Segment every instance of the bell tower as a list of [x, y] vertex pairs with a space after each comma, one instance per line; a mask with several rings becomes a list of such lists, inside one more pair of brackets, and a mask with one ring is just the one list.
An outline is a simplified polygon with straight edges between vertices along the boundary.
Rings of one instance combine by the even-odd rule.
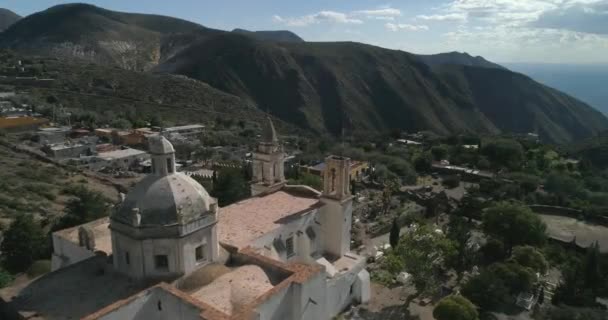
[[263, 129], [261, 140], [258, 144], [256, 150], [253, 154], [252, 165], [252, 179], [251, 190], [252, 196], [278, 189], [285, 184], [284, 169], [284, 165], [285, 155], [282, 147], [279, 142], [272, 120], [268, 116], [267, 122]]
[[352, 222], [352, 196], [350, 190], [350, 182], [349, 175], [351, 159], [344, 157], [331, 155], [325, 159], [324, 184], [321, 200], [325, 205], [320, 209], [319, 214], [323, 244], [325, 252], [333, 255], [339, 257], [350, 251], [351, 232]]

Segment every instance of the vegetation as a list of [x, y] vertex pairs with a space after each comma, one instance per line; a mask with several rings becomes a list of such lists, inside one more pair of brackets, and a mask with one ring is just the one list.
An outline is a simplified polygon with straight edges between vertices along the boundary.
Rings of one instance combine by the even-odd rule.
[[250, 192], [249, 185], [243, 174], [242, 170], [231, 168], [224, 168], [219, 171], [217, 181], [213, 184], [213, 188], [211, 194], [218, 199], [219, 205], [223, 207], [233, 203], [237, 202], [250, 196]]
[[545, 232], [546, 227], [539, 217], [535, 214], [527, 207], [519, 204], [507, 203], [500, 203], [488, 209], [487, 209], [483, 216], [483, 228], [486, 233], [491, 236], [501, 240], [505, 247], [506, 254], [510, 254], [513, 247], [519, 245], [531, 244], [536, 245], [542, 244], [546, 238]]
[[101, 218], [109, 215], [110, 208], [108, 204], [109, 201], [102, 195], [96, 192], [91, 191], [81, 185], [67, 190], [74, 197], [66, 204], [65, 213], [58, 221], [54, 227], [54, 230], [59, 230], [75, 226]]
[[289, 179], [289, 184], [298, 185], [305, 185], [317, 190], [322, 190], [323, 186], [322, 185], [322, 181], [320, 177], [312, 174], [306, 173], [300, 173], [297, 178], [291, 179]]
[[391, 246], [393, 249], [397, 247], [399, 243], [400, 232], [400, 228], [396, 218], [393, 221], [390, 231], [389, 238], [389, 242]]
[[47, 245], [43, 230], [37, 222], [33, 219], [31, 215], [19, 215], [13, 222], [4, 234], [4, 238], [0, 247], [2, 253], [2, 263], [6, 270], [12, 273], [20, 272], [29, 268], [32, 263], [43, 255], [47, 249]]
[[453, 295], [441, 299], [433, 311], [433, 317], [437, 320], [477, 320], [479, 315], [475, 307], [469, 300], [462, 296], [458, 295]]
[[440, 279], [444, 272], [446, 265], [453, 259], [456, 254], [454, 243], [448, 239], [442, 234], [436, 232], [426, 225], [422, 225], [407, 233], [401, 236], [399, 243], [387, 256], [385, 260], [385, 267], [390, 273], [395, 275], [404, 270], [412, 274], [413, 283], [420, 292], [425, 292], [432, 293], [439, 289]]

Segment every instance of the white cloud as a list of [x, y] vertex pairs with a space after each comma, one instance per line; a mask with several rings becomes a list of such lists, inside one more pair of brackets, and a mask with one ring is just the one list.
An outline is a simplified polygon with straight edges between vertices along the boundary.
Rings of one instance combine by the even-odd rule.
[[416, 16], [417, 19], [435, 21], [466, 21], [468, 16], [464, 13], [448, 13], [446, 14], [442, 14], [424, 15], [420, 15]]
[[273, 15], [273, 21], [287, 26], [298, 27], [302, 27], [322, 23], [351, 24], [363, 24], [363, 19], [392, 21], [397, 17], [401, 16], [401, 10], [390, 7], [382, 7], [382, 8], [354, 11], [347, 13], [325, 10], [319, 12], [298, 17], [284, 17], [277, 15]]
[[288, 17], [284, 18], [278, 15], [273, 15], [273, 20], [278, 23], [284, 24], [288, 26], [297, 27], [302, 27], [325, 22], [329, 23], [346, 24], [360, 24], [364, 22], [362, 20], [350, 17], [349, 15], [344, 13], [333, 11], [320, 11], [320, 12], [313, 14], [303, 16], [299, 17]]
[[385, 28], [391, 31], [395, 32], [400, 30], [415, 31], [424, 31], [429, 30], [429, 27], [425, 25], [417, 25], [405, 24], [385, 23]]
[[401, 10], [389, 7], [384, 8], [367, 10], [361, 10], [350, 13], [355, 16], [362, 16], [368, 19], [385, 20], [393, 20], [397, 17], [401, 16]]

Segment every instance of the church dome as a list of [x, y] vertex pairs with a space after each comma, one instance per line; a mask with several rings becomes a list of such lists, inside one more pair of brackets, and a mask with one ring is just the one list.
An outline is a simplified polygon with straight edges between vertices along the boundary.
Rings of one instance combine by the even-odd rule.
[[164, 226], [176, 224], [187, 224], [214, 210], [217, 202], [215, 198], [211, 197], [201, 185], [193, 179], [181, 173], [175, 173], [166, 176], [150, 175], [139, 182], [127, 196], [122, 204], [114, 214], [114, 218], [128, 224], [134, 225], [133, 213], [139, 213], [140, 217], [139, 226]]

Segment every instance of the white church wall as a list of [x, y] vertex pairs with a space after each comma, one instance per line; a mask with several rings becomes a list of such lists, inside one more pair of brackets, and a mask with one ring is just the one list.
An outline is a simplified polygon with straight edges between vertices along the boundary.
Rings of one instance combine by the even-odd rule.
[[[271, 251], [276, 253], [279, 259], [283, 261], [290, 261], [301, 260], [308, 257], [303, 257], [302, 254], [310, 254], [315, 251], [312, 250], [320, 247], [320, 237], [318, 236], [313, 239], [307, 238], [306, 229], [310, 226], [317, 230], [315, 220], [318, 210], [316, 209], [303, 214], [289, 222], [284, 224], [279, 228], [262, 236], [254, 241], [253, 246], [259, 248], [271, 248]], [[292, 236], [294, 240], [294, 255], [288, 257], [285, 252], [274, 252], [273, 243], [277, 238], [284, 242]], [[310, 253], [299, 252], [298, 240], [302, 240], [305, 236], [310, 242]]]
[[[211, 262], [217, 259], [218, 253], [217, 242], [213, 236], [216, 231], [216, 226], [215, 224], [210, 227], [199, 230], [183, 238], [179, 239], [179, 246], [181, 249], [181, 255], [183, 259], [182, 269], [184, 274], [187, 274], [206, 264]], [[196, 248], [203, 245], [203, 255], [204, 259], [199, 261], [196, 260]]]
[[201, 320], [200, 316], [201, 310], [169, 292], [157, 288], [154, 290], [154, 294], [147, 300], [145, 304], [137, 313], [134, 318], [119, 318], [122, 319], [144, 320], [159, 319], [184, 320]]
[[89, 250], [84, 247], [82, 247], [75, 243], [56, 234], [52, 234], [53, 248], [53, 252], [51, 264], [51, 270], [54, 271], [89, 258], [95, 255], [93, 251]]
[[294, 302], [292, 305], [292, 315], [293, 319], [311, 320], [320, 319], [330, 319], [327, 313], [327, 296], [328, 294], [327, 289], [326, 276], [324, 272], [320, 272], [303, 283], [297, 283], [293, 284], [294, 289]]
[[[356, 283], [359, 281], [358, 274], [364, 269], [364, 262], [361, 264], [356, 266], [345, 272], [336, 274], [333, 278], [327, 278], [327, 313], [330, 318], [340, 313], [354, 301], [358, 301], [361, 300], [360, 296], [364, 284], [362, 283]], [[368, 289], [369, 287], [369, 283], [367, 283]], [[358, 291], [359, 287], [362, 289]]]
[[293, 291], [291, 287], [285, 287], [275, 293], [261, 304], [255, 308], [256, 316], [254, 319], [259, 320], [288, 320], [292, 319], [291, 312], [293, 305]]
[[350, 250], [350, 235], [352, 224], [352, 201], [348, 200], [343, 202], [337, 200], [322, 198], [324, 205], [319, 211], [318, 218], [320, 225], [320, 232], [322, 248], [326, 251], [337, 256], [341, 256]]
[[139, 296], [125, 304], [98, 318], [98, 320], [120, 320], [124, 319], [141, 320], [161, 319], [190, 320], [200, 320], [200, 314], [201, 310], [167, 291], [161, 288], [153, 288], [143, 293], [145, 294]]

